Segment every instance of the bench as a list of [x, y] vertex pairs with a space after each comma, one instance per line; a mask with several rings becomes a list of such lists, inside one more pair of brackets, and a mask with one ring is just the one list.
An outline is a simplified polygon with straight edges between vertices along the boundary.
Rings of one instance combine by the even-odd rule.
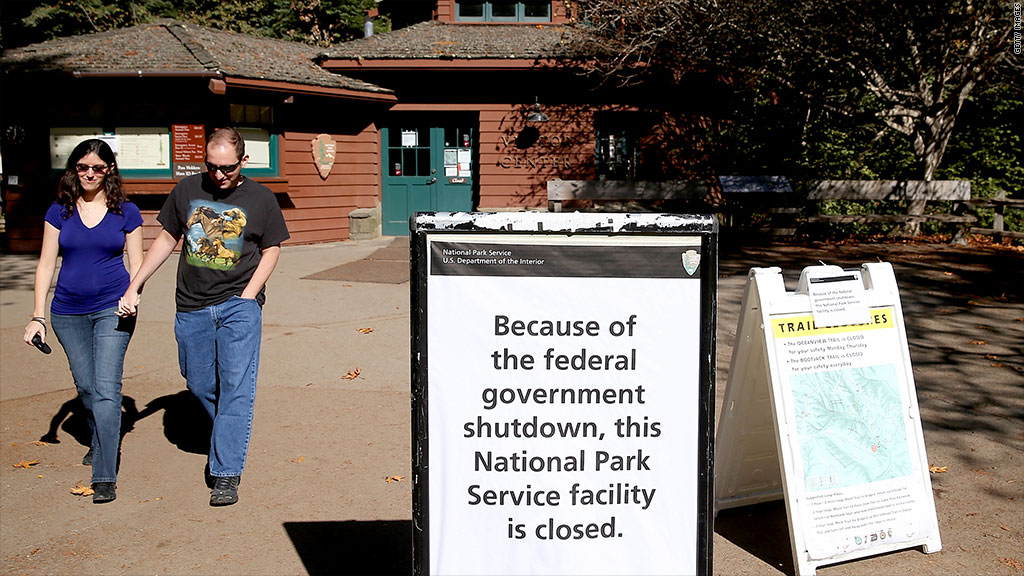
[[979, 198], [973, 199], [968, 203], [972, 209], [983, 207], [993, 209], [993, 217], [992, 228], [971, 227], [970, 232], [974, 234], [988, 235], [993, 236], [996, 242], [1001, 242], [1002, 238], [1024, 239], [1024, 232], [1004, 230], [1004, 218], [1006, 209], [1024, 209], [1024, 199], [1014, 198], [1007, 198], [1006, 191], [998, 190], [993, 198]]
[[642, 181], [602, 181], [580, 180], [552, 180], [547, 182], [548, 209], [552, 212], [561, 212], [563, 202], [579, 200], [606, 201], [644, 201], [667, 200], [704, 201], [710, 192], [710, 188], [707, 184], [697, 181], [672, 181], [664, 182]]
[[[830, 180], [807, 183], [807, 198], [811, 203], [806, 220], [809, 224], [820, 223], [894, 223], [906, 225], [905, 231], [916, 235], [918, 223], [927, 221], [961, 225], [960, 228], [977, 220], [975, 216], [962, 213], [971, 199], [970, 181], [862, 181]], [[822, 214], [821, 205], [828, 200], [842, 200], [863, 203], [880, 201], [906, 203], [906, 213]], [[925, 213], [926, 203], [936, 201], [954, 202], [953, 213]]]

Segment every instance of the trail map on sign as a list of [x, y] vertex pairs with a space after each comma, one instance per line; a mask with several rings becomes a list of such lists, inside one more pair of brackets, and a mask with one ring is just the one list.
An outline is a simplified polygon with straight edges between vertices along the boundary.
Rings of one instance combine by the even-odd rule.
[[831, 371], [794, 374], [791, 383], [800, 449], [804, 467], [805, 489], [810, 492], [868, 483], [905, 476], [912, 472], [907, 437], [901, 410], [902, 405], [894, 365], [889, 364]]

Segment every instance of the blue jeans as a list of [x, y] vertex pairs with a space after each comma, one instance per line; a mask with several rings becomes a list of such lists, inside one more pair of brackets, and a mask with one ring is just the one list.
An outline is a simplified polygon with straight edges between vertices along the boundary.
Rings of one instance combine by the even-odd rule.
[[210, 474], [215, 477], [240, 476], [244, 467], [251, 433], [258, 369], [263, 311], [257, 301], [234, 296], [225, 302], [195, 311], [176, 313], [175, 334], [177, 340], [181, 373], [186, 379], [188, 389], [198, 398], [212, 420], [213, 426], [208, 462]]
[[127, 348], [135, 327], [135, 317], [121, 318], [116, 316], [116, 306], [95, 313], [79, 315], [51, 314], [51, 327], [65, 351], [76, 387], [87, 411], [87, 419], [92, 435], [91, 447], [93, 451], [92, 482], [116, 482], [121, 426], [123, 362]]

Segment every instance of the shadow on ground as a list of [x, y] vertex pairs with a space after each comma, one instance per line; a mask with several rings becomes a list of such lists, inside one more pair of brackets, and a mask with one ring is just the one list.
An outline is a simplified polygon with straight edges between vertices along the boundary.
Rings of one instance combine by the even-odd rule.
[[150, 401], [139, 414], [138, 421], [160, 410], [164, 410], [163, 421], [165, 438], [184, 452], [199, 454], [209, 454], [212, 429], [212, 421], [200, 403], [190, 391], [184, 390], [175, 394], [163, 396]]
[[412, 523], [408, 520], [383, 520], [378, 521], [288, 522], [283, 525], [310, 576], [331, 574], [336, 575], [363, 575], [370, 576], [412, 574]]
[[787, 515], [784, 500], [751, 505], [720, 511], [714, 522], [715, 532], [735, 545], [785, 574], [794, 574], [793, 559], [789, 544]]

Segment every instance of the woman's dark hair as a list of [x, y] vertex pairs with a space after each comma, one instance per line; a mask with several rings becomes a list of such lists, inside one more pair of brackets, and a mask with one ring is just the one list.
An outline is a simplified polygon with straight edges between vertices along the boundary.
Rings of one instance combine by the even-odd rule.
[[62, 215], [64, 219], [70, 218], [78, 198], [82, 197], [82, 190], [76, 169], [76, 165], [88, 154], [95, 153], [108, 167], [104, 179], [104, 188], [106, 203], [108, 211], [118, 214], [122, 213], [121, 204], [128, 200], [122, 189], [120, 175], [115, 162], [115, 155], [107, 143], [98, 139], [89, 139], [81, 142], [74, 148], [69, 156], [65, 170], [58, 184], [57, 202], [63, 207]]

